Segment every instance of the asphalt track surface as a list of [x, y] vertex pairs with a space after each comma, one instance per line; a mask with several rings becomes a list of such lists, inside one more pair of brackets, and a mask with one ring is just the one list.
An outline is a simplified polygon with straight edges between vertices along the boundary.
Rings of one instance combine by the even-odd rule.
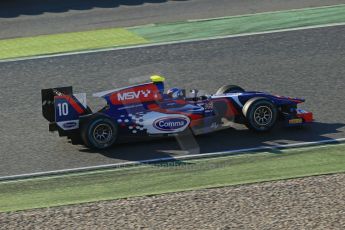
[[257, 0], [184, 0], [180, 1], [164, 0], [84, 0], [28, 0], [24, 1], [20, 0], [2, 0], [0, 3], [0, 39], [66, 32], [71, 32], [113, 27], [134, 26], [152, 23], [167, 22], [172, 22], [181, 20], [207, 18], [246, 14], [271, 11], [283, 10], [322, 6], [340, 4], [344, 4], [345, 0], [265, 0], [260, 0], [259, 5]]
[[174, 138], [168, 139], [118, 145], [108, 151], [92, 152], [80, 145], [72, 145], [64, 138], [59, 138], [57, 134], [48, 132], [48, 125], [41, 115], [40, 88], [73, 85], [76, 92], [86, 92], [92, 106], [99, 105], [99, 101], [92, 99], [91, 93], [127, 85], [134, 80], [156, 73], [167, 76], [166, 87], [179, 86], [187, 89], [196, 88], [205, 90], [211, 93], [224, 84], [237, 84], [249, 90], [260, 90], [282, 95], [303, 97], [308, 100], [302, 107], [314, 112], [316, 121], [312, 126], [301, 129], [289, 129], [278, 127], [268, 134], [255, 134], [240, 126], [217, 133], [196, 137], [201, 153], [231, 150], [243, 148], [309, 141], [325, 140], [345, 137], [345, 107], [344, 103], [345, 93], [345, 26], [333, 27], [224, 39], [104, 52], [6, 63], [0, 63], [1, 82], [0, 87], [1, 128], [0, 137], [0, 176], [96, 165], [136, 160], [140, 160], [181, 155], [185, 153]]

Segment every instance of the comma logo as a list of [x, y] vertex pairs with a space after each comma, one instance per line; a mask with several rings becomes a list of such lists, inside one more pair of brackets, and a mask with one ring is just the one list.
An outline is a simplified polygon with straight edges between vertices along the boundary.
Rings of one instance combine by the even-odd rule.
[[156, 129], [163, 131], [174, 131], [178, 129], [182, 128], [187, 125], [188, 125], [189, 121], [185, 118], [181, 117], [167, 117], [163, 118], [160, 118], [154, 121], [153, 124]]
[[78, 123], [76, 122], [67, 122], [63, 124], [63, 127], [67, 129], [68, 129], [72, 128], [77, 127]]

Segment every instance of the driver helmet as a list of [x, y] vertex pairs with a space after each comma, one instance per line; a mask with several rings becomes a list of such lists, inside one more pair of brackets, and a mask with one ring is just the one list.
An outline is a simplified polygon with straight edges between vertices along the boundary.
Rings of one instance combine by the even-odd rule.
[[176, 99], [183, 97], [183, 90], [179, 88], [172, 88], [167, 91], [167, 95], [171, 98]]

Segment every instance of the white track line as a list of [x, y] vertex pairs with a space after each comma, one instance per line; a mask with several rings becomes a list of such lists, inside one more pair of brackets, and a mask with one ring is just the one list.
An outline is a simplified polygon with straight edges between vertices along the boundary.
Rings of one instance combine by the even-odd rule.
[[[335, 5], [331, 5], [314, 7], [312, 7], [298, 8], [286, 10], [268, 11], [253, 13], [238, 15], [229, 16], [217, 17], [201, 19], [191, 19], [186, 21], [191, 22], [197, 22], [213, 20], [225, 19], [234, 18], [246, 17], [251, 16], [260, 15], [275, 14], [286, 13], [301, 12], [299, 11], [313, 10], [326, 9], [331, 8], [344, 7], [345, 5], [345, 4], [339, 4]], [[140, 27], [138, 26], [134, 26], [134, 28], [136, 27]], [[133, 27], [128, 27], [131, 28]]]
[[80, 51], [63, 53], [53, 54], [42, 55], [27, 57], [8, 59], [0, 60], [0, 63], [12, 62], [30, 60], [49, 58], [57, 57], [61, 57], [75, 55], [103, 52], [119, 50], [132, 49], [159, 46], [176, 44], [196, 42], [203, 41], [223, 39], [230, 38], [236, 38], [240, 37], [260, 35], [296, 31], [313, 29], [331, 27], [340, 26], [344, 26], [345, 22], [340, 23], [334, 23], [319, 25], [299, 27], [293, 28], [273, 30], [260, 32], [244, 33], [232, 35], [210, 37], [198, 39], [190, 39], [175, 41], [155, 43], [139, 45], [119, 47], [104, 48], [100, 49]]
[[105, 169], [126, 167], [138, 165], [143, 164], [155, 163], [178, 160], [186, 160], [207, 158], [230, 155], [247, 152], [266, 151], [278, 149], [285, 149], [305, 147], [336, 143], [345, 142], [345, 138], [339, 138], [337, 139], [331, 139], [309, 142], [294, 143], [290, 144], [270, 146], [264, 146], [225, 151], [200, 154], [187, 155], [174, 157], [170, 157], [158, 158], [149, 160], [137, 161], [132, 161], [121, 163], [109, 164], [93, 166], [75, 168], [69, 169], [41, 172], [0, 177], [0, 181], [8, 181], [38, 177], [46, 176], [59, 175], [70, 173], [74, 173], [90, 171], [95, 170]]

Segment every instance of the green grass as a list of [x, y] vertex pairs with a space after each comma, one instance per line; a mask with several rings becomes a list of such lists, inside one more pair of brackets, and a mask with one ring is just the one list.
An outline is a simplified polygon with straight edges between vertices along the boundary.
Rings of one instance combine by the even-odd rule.
[[345, 172], [345, 145], [335, 145], [319, 148], [311, 148], [246, 154], [209, 159], [192, 160], [151, 165], [143, 165], [136, 167], [98, 171], [83, 173], [5, 182], [0, 182], [0, 212], [11, 211], [54, 206], [104, 200], [181, 191], [215, 187], [266, 181], [340, 172]]
[[338, 6], [322, 7], [294, 10], [228, 17], [223, 18], [189, 22], [187, 21], [172, 23], [149, 25], [127, 28], [115, 28], [81, 32], [45, 35], [30, 37], [7, 39], [0, 40], [0, 59], [6, 59], [39, 55], [105, 48], [114, 47], [122, 47], [142, 44], [204, 38], [253, 32], [258, 32], [306, 26], [319, 25], [331, 23], [341, 23], [345, 22], [345, 5], [336, 5]]
[[108, 47], [129, 45], [142, 44], [147, 42], [145, 39], [125, 29], [119, 28], [113, 29], [106, 29], [90, 31], [58, 34], [44, 35], [39, 36], [10, 39], [0, 40], [0, 59], [5, 59], [18, 57], [31, 56], [46, 54], [58, 53], [101, 48]]
[[204, 38], [218, 36], [267, 31], [273, 30], [307, 26], [320, 25], [324, 24], [345, 22], [345, 5], [338, 5], [338, 6], [314, 8], [295, 10], [273, 12], [239, 16], [227, 17], [216, 19], [199, 21], [185, 22], [180, 22], [168, 24], [164, 24], [142, 27], [137, 27], [129, 30], [135, 33], [149, 41], [154, 42], [161, 42]]

